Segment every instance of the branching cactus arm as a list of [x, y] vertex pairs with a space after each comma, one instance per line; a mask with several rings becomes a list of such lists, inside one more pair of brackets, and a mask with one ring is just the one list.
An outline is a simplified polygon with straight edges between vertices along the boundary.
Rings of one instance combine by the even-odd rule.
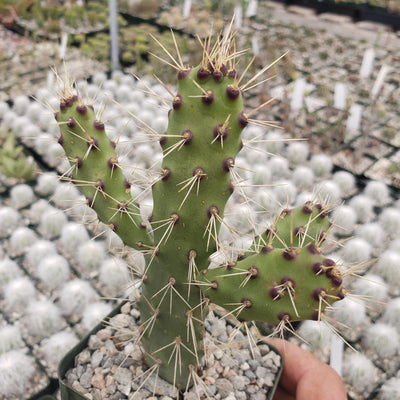
[[59, 138], [59, 142], [63, 148], [71, 164], [70, 175], [71, 180], [78, 186], [85, 196], [88, 205], [95, 210], [100, 220], [107, 225], [120, 236], [126, 245], [139, 250], [153, 247], [152, 239], [147, 231], [145, 222], [141, 219], [138, 205], [133, 201], [130, 191], [130, 183], [124, 176], [118, 164], [115, 145], [106, 135], [104, 123], [97, 118], [92, 106], [84, 102], [66, 86], [60, 104], [60, 110], [54, 115], [59, 124], [61, 134]]

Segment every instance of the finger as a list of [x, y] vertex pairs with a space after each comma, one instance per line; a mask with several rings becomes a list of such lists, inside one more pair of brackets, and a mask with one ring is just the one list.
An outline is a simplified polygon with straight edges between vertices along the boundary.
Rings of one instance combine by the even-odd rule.
[[321, 362], [321, 367], [310, 368], [303, 376], [297, 387], [296, 394], [296, 400], [346, 400], [347, 398], [346, 392], [342, 381], [338, 374], [331, 368], [327, 365]]
[[323, 398], [325, 400], [343, 400], [347, 398], [343, 383], [338, 374], [330, 367], [315, 357], [310, 353], [297, 346], [292, 343], [279, 339], [274, 338], [267, 340], [281, 352], [284, 358], [284, 365], [282, 374], [279, 385], [289, 393], [296, 394], [296, 399], [318, 400]]
[[267, 341], [275, 346], [282, 355], [284, 359], [283, 369], [280, 381], [280, 386], [286, 390], [287, 392], [295, 394], [298, 383], [313, 363], [313, 356], [299, 347], [290, 342], [275, 338], [272, 338]]
[[284, 389], [278, 386], [274, 395], [273, 400], [296, 400], [296, 398]]

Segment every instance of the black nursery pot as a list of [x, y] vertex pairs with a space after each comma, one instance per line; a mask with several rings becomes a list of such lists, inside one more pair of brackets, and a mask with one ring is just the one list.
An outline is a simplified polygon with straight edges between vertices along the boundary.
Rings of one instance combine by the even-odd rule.
[[[58, 375], [61, 398], [63, 400], [88, 400], [85, 396], [74, 389], [65, 382], [64, 378], [67, 371], [74, 367], [75, 357], [87, 347], [90, 336], [94, 334], [105, 327], [105, 323], [101, 322], [94, 328], [74, 347], [65, 355], [58, 366]], [[281, 354], [275, 347], [268, 343], [271, 350], [280, 356], [281, 360], [280, 366], [275, 379], [274, 385], [270, 390], [266, 400], [272, 400], [274, 394], [279, 382], [283, 367], [283, 359]], [[124, 303], [120, 303], [105, 319], [105, 321], [119, 313]]]

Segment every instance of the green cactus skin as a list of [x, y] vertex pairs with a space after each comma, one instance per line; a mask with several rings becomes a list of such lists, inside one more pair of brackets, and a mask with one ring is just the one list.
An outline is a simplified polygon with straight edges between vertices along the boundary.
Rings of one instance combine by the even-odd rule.
[[325, 240], [331, 224], [328, 217], [331, 208], [325, 207], [318, 203], [308, 202], [293, 209], [284, 209], [281, 213], [270, 227], [261, 235], [255, 239], [250, 249], [246, 254], [248, 255], [252, 252], [257, 252], [266, 245], [278, 248], [295, 248], [304, 247], [311, 243], [315, 243], [317, 247]]
[[326, 307], [344, 296], [341, 285], [342, 281], [340, 273], [334, 262], [321, 254], [313, 243], [303, 248], [291, 249], [275, 249], [267, 246], [258, 254], [250, 256], [240, 261], [233, 267], [211, 269], [206, 271], [204, 275], [210, 283], [210, 287], [206, 294], [212, 302], [220, 305], [233, 313], [240, 321], [248, 321], [255, 320], [277, 325], [282, 321], [289, 322], [308, 319], [315, 320], [321, 319], [321, 314]]
[[[232, 34], [218, 40], [214, 48], [204, 44], [203, 60], [199, 66], [190, 68], [176, 62], [178, 73], [178, 90], [172, 101], [167, 132], [159, 138], [163, 153], [162, 171], [152, 189], [154, 206], [150, 221], [142, 221], [138, 207], [131, 198], [129, 186], [118, 164], [115, 146], [106, 136], [104, 124], [96, 118], [91, 106], [83, 103], [79, 96], [66, 84], [56, 117], [61, 131], [60, 141], [71, 163], [70, 179], [78, 185], [101, 220], [112, 228], [121, 238], [125, 244], [144, 253], [147, 265], [142, 278], [142, 294], [138, 303], [142, 321], [140, 339], [144, 349], [147, 364], [153, 367], [161, 377], [183, 389], [191, 385], [204, 350], [202, 344], [205, 317], [209, 300], [235, 312], [241, 320], [257, 319], [277, 324], [298, 319], [319, 318], [325, 306], [343, 296], [340, 271], [318, 250], [330, 225], [321, 207], [310, 204], [283, 214], [277, 219], [272, 236], [267, 232], [256, 238], [250, 251], [242, 255], [226, 268], [206, 271], [210, 256], [221, 247], [218, 234], [226, 203], [235, 188], [231, 178], [236, 156], [241, 148], [241, 132], [250, 120], [244, 111], [241, 81], [235, 70], [236, 60], [241, 55], [232, 50]], [[146, 228], [150, 222], [150, 233]]]
[[144, 245], [151, 246], [152, 241], [140, 218], [138, 206], [133, 202], [130, 192], [130, 184], [125, 178], [116, 160], [115, 144], [109, 140], [106, 134], [104, 124], [97, 119], [92, 106], [81, 103], [83, 102], [68, 89], [60, 103], [60, 110], [54, 116], [60, 124], [61, 135], [59, 141], [68, 157], [71, 165], [71, 179], [80, 189], [87, 199], [87, 204], [95, 210], [102, 221], [108, 224], [113, 231], [117, 232], [126, 245], [136, 249], [142, 249]]

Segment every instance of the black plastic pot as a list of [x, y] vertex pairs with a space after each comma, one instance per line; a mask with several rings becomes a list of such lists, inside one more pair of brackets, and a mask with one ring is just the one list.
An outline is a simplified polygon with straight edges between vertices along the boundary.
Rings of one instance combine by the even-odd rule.
[[[74, 389], [65, 383], [64, 378], [66, 372], [74, 366], [75, 357], [87, 347], [90, 336], [106, 326], [102, 323], [100, 323], [91, 331], [73, 348], [67, 353], [61, 361], [58, 367], [58, 375], [61, 398], [63, 400], [88, 400], [85, 396]], [[274, 385], [271, 389], [269, 395], [265, 400], [271, 400], [277, 388], [283, 367], [283, 358], [277, 349], [268, 343], [268, 345], [272, 350], [281, 357], [281, 365], [277, 373]], [[110, 313], [106, 319], [108, 319], [119, 313], [121, 308], [124, 303], [122, 303]], [[54, 400], [50, 398], [42, 400]]]
[[360, 4], [356, 2], [348, 1], [320, 0], [274, 0], [283, 3], [287, 6], [294, 5], [313, 9], [317, 14], [324, 13], [332, 13], [349, 16], [355, 21], [370, 21], [388, 25], [395, 31], [400, 30], [400, 14], [391, 12], [384, 7], [372, 6], [368, 4]]
[[356, 20], [363, 21], [370, 21], [387, 25], [391, 26], [394, 31], [400, 30], [400, 15], [395, 13], [391, 13], [380, 7], [376, 7], [368, 5], [361, 5], [357, 10], [355, 17]]
[[326, 12], [339, 14], [348, 16], [353, 17], [355, 11], [358, 7], [358, 5], [351, 2], [335, 2], [331, 0], [285, 0], [286, 5], [294, 5], [306, 7], [314, 9], [317, 14]]

